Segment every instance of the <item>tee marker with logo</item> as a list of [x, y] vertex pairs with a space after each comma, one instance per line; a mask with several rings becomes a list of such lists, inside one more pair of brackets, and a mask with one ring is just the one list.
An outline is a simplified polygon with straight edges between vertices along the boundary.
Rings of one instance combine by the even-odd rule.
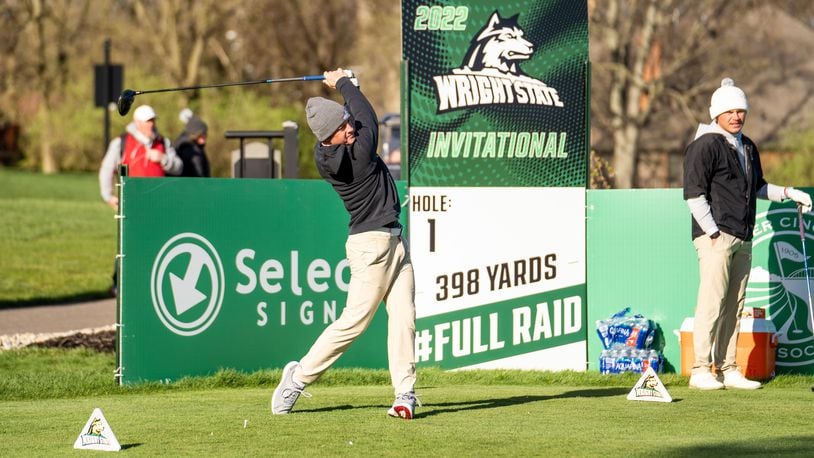
[[639, 401], [662, 402], [672, 402], [672, 398], [656, 373], [652, 367], [648, 367], [634, 386], [627, 397], [628, 400]]
[[87, 450], [110, 451], [117, 451], [121, 450], [121, 446], [102, 412], [100, 408], [95, 408], [87, 422], [81, 431], [74, 444], [74, 449]]

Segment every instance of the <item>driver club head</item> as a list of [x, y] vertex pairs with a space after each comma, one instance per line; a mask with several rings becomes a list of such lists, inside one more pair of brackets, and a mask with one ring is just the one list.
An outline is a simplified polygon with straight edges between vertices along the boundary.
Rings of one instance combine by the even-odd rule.
[[125, 116], [129, 111], [135, 99], [135, 97], [138, 93], [136, 91], [129, 89], [125, 89], [121, 94], [118, 99], [117, 103], [118, 111], [121, 116]]

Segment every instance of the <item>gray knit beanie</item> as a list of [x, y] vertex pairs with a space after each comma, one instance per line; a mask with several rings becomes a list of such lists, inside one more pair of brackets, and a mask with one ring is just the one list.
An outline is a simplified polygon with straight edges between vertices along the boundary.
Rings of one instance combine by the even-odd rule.
[[201, 135], [206, 135], [208, 132], [208, 127], [206, 123], [201, 119], [196, 116], [192, 116], [189, 120], [186, 126], [185, 130], [189, 135], [191, 137], [197, 137]]
[[311, 97], [307, 102], [305, 110], [308, 125], [319, 141], [327, 140], [349, 116], [343, 106], [334, 101], [319, 97]]

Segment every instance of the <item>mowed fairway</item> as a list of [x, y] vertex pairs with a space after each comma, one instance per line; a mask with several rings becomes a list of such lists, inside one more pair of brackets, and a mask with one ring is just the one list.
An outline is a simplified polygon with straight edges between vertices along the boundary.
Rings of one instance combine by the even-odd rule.
[[[413, 421], [387, 418], [385, 412], [392, 395], [389, 386], [320, 386], [319, 382], [308, 389], [314, 397], [300, 399], [293, 414], [273, 417], [268, 408], [272, 387], [230, 388], [173, 391], [172, 387], [156, 392], [115, 394], [67, 399], [5, 401], [0, 404], [2, 423], [0, 430], [0, 456], [54, 456], [74, 453], [72, 445], [94, 408], [101, 408], [126, 453], [144, 455], [263, 456], [267, 455], [304, 456], [354, 455], [375, 456], [716, 456], [812, 456], [811, 408], [814, 395], [807, 386], [770, 386], [755, 392], [730, 391], [700, 392], [681, 386], [667, 386], [675, 401], [670, 404], [626, 401], [628, 386], [545, 386], [442, 383], [444, 378], [436, 373], [434, 383], [418, 386], [424, 404]], [[478, 374], [481, 381], [490, 376], [488, 372]]]

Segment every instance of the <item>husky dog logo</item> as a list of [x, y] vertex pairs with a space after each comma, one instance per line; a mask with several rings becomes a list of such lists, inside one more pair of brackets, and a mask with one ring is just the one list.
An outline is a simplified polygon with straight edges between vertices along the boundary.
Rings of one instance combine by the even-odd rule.
[[652, 375], [647, 375], [641, 383], [639, 387], [639, 388], [646, 389], [654, 390], [656, 387], [658, 383], [658, 381], [656, 377]]
[[494, 69], [500, 72], [522, 75], [517, 61], [530, 59], [534, 51], [533, 44], [524, 38], [524, 33], [517, 23], [518, 14], [507, 19], [502, 19], [496, 11], [490, 18], [488, 23], [471, 42], [470, 48], [464, 59], [464, 71], [481, 71], [485, 69]]
[[460, 68], [452, 69], [450, 74], [433, 77], [438, 95], [438, 112], [442, 113], [453, 109], [500, 104], [519, 104], [564, 107], [557, 90], [536, 79], [524, 74], [519, 63], [531, 59], [535, 51], [534, 44], [525, 38], [525, 33], [518, 23], [518, 15], [503, 19], [496, 10], [491, 15], [486, 24], [473, 38]]
[[[778, 368], [807, 366], [814, 367], [814, 338], [811, 320], [808, 288], [814, 285], [807, 284], [814, 275], [814, 271], [805, 272], [806, 259], [802, 252], [797, 213], [794, 209], [778, 209], [759, 214], [753, 241], [753, 264], [747, 289], [746, 306], [767, 307], [767, 318], [771, 319], [777, 330], [778, 337], [777, 364]], [[812, 221], [803, 218], [807, 233], [812, 230]]]

